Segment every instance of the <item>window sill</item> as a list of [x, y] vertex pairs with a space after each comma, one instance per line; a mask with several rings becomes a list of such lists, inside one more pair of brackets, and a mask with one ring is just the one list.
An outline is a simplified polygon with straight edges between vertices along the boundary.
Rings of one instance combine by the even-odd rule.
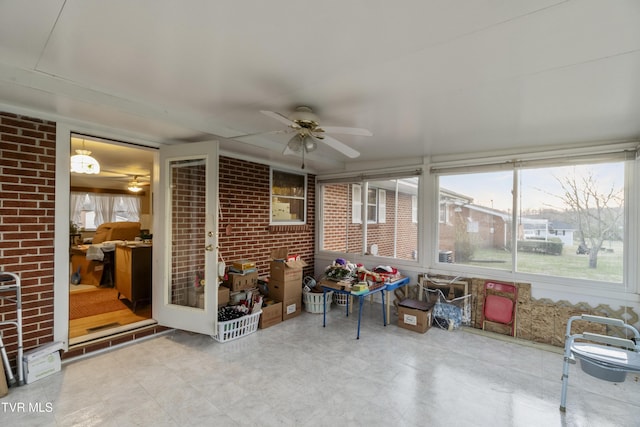
[[287, 232], [292, 233], [312, 231], [312, 227], [307, 224], [298, 224], [300, 225], [292, 224], [287, 225], [269, 225], [269, 233], [280, 233]]

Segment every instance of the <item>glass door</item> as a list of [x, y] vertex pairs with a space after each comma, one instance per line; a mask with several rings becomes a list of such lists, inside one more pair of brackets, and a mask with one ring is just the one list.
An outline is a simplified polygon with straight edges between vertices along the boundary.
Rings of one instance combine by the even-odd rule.
[[217, 325], [217, 290], [218, 286], [217, 265], [218, 157], [218, 142], [201, 142], [160, 147], [160, 169], [156, 205], [158, 226], [153, 228], [162, 231], [154, 236], [154, 269], [153, 316], [161, 325], [211, 335], [215, 333]]

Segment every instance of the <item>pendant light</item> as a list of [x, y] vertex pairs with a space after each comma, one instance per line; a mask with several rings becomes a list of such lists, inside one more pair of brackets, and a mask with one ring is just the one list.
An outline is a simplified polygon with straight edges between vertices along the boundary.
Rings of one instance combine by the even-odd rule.
[[76, 150], [76, 155], [71, 156], [71, 172], [75, 173], [88, 174], [100, 174], [100, 166], [97, 160], [90, 155], [92, 152], [85, 149], [85, 141], [83, 138], [83, 148]]

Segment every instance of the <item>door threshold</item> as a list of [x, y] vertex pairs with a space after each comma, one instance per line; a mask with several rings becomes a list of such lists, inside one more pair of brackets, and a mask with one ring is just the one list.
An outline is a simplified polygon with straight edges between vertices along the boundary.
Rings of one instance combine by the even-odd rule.
[[77, 337], [69, 339], [69, 350], [73, 350], [73, 347], [84, 345], [109, 337], [123, 333], [129, 332], [133, 330], [157, 324], [157, 321], [153, 319], [147, 319], [145, 320], [124, 325], [106, 328], [104, 329], [100, 328], [91, 333]]

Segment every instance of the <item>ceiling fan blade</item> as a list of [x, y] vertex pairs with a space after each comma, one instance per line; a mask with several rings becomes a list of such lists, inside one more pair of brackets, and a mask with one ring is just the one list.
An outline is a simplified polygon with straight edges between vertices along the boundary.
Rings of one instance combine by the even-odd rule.
[[321, 141], [325, 143], [332, 148], [338, 151], [351, 158], [356, 158], [361, 154], [357, 151], [349, 147], [343, 143], [330, 136], [326, 135]]
[[299, 128], [299, 125], [289, 119], [281, 114], [276, 112], [265, 110], [261, 110], [260, 112], [276, 120], [277, 120], [286, 125], [295, 128]]
[[242, 134], [234, 136], [226, 137], [229, 139], [240, 139], [255, 136], [263, 135], [278, 134], [286, 133], [289, 131], [287, 130], [277, 130], [273, 131], [259, 132], [247, 134]]
[[367, 129], [361, 128], [348, 127], [332, 126], [321, 126], [325, 133], [332, 134], [343, 134], [361, 136], [373, 136], [372, 132]]
[[124, 173], [116, 171], [102, 169], [100, 174], [102, 177], [115, 178], [131, 179], [131, 175]]

